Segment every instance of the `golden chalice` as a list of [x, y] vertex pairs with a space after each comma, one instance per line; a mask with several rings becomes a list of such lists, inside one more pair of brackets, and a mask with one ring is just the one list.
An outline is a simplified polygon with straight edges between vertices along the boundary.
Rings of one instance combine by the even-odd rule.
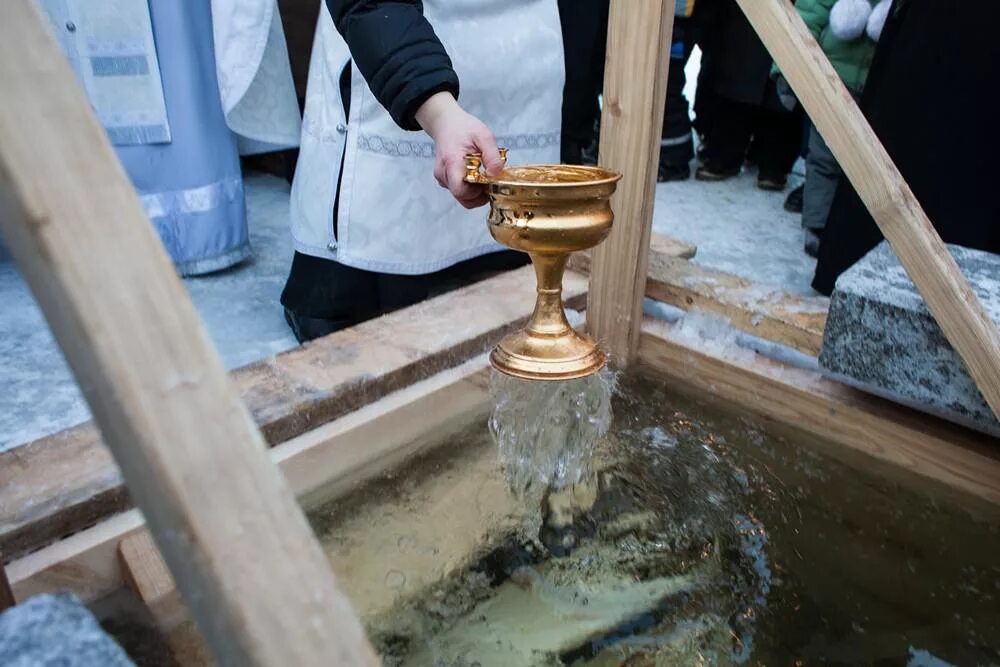
[[[535, 309], [526, 327], [505, 337], [490, 355], [491, 365], [505, 374], [532, 380], [563, 380], [583, 377], [599, 371], [606, 364], [606, 357], [591, 337], [577, 332], [567, 320], [562, 303], [562, 279], [570, 253], [595, 247], [609, 235], [614, 217], [609, 201], [622, 175], [599, 167], [560, 165], [535, 165], [506, 167], [498, 177], [488, 177], [482, 170], [481, 155], [468, 155], [466, 181], [484, 185], [490, 201], [488, 223], [491, 234], [500, 244], [529, 254], [537, 276], [537, 295]], [[501, 148], [501, 155], [506, 161], [506, 150]]]

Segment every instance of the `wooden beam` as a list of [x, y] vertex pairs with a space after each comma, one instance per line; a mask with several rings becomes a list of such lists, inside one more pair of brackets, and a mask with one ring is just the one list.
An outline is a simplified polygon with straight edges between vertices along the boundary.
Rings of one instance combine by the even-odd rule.
[[221, 664], [258, 665], [318, 664], [373, 665], [379, 663], [287, 484], [266, 456], [264, 441], [230, 382], [200, 320], [87, 99], [34, 1], [6, 0], [0, 27], [0, 216], [0, 230], [53, 331], [167, 563], [199, 627]]
[[159, 627], [172, 627], [184, 619], [184, 607], [172, 576], [155, 545], [148, 530], [134, 532], [121, 540], [118, 545], [118, 552], [121, 570], [126, 584], [146, 607]]
[[651, 252], [646, 295], [651, 298], [687, 310], [698, 310], [714, 314], [726, 319], [736, 328], [769, 341], [783, 344], [813, 356], [818, 356], [821, 347], [829, 303], [826, 297], [790, 294], [777, 288], [769, 288], [735, 275]]
[[875, 466], [880, 474], [913, 483], [915, 477], [923, 481], [925, 487], [948, 493], [969, 508], [971, 498], [995, 516], [1000, 512], [1000, 451], [996, 440], [823, 378], [818, 373], [790, 367], [739, 348], [725, 352], [695, 346], [674, 334], [671, 325], [648, 320], [644, 325], [638, 357], [642, 367], [667, 380], [671, 388], [763, 418], [768, 424], [777, 424], [809, 437], [802, 442], [828, 445], [824, 450], [848, 463], [872, 471]]
[[[659, 255], [668, 258], [691, 259], [697, 254], [697, 246], [688, 242], [663, 235], [653, 232], [650, 237], [649, 252], [650, 256]], [[585, 274], [589, 274], [591, 270], [591, 250], [573, 253], [570, 257], [567, 265], [569, 269]]]
[[[684, 243], [652, 234], [645, 296], [683, 309], [709, 312], [727, 319], [734, 327], [767, 340], [788, 346], [817, 357], [821, 347], [829, 303], [827, 297], [798, 295], [760, 285], [741, 277], [684, 260], [686, 253]], [[587, 253], [574, 253], [570, 263], [571, 267], [583, 273], [589, 273], [591, 264]]]
[[[233, 372], [231, 377], [270, 445], [281, 443], [481, 353], [526, 321], [534, 304], [535, 277], [531, 266], [505, 273], [340, 332]], [[30, 552], [131, 506], [120, 472], [94, 424], [88, 422], [0, 454], [0, 552], [11, 558]], [[564, 296], [568, 307], [584, 308], [586, 301], [587, 278], [569, 271], [564, 278]], [[454, 326], [455, 312], [463, 313], [461, 327]]]
[[663, 257], [670, 257], [680, 259], [693, 259], [697, 253], [697, 245], [678, 239], [655, 233], [651, 233], [650, 242], [650, 253], [656, 253]]
[[791, 3], [784, 0], [736, 0], [777, 63], [852, 184], [910, 276], [949, 341], [959, 354], [993, 412], [1000, 418], [1000, 333], [982, 306], [912, 192], [850, 94]]
[[0, 612], [16, 605], [16, 601], [8, 578], [5, 564], [0, 560]]
[[[400, 390], [374, 403], [270, 450], [271, 458], [285, 476], [290, 487], [307, 507], [339, 497], [367, 481], [379, 476], [408, 458], [441, 443], [445, 436], [466, 426], [470, 420], [483, 419], [488, 409], [488, 361], [481, 355], [461, 366]], [[145, 532], [145, 524], [140, 511], [131, 510], [104, 520], [93, 526], [11, 562], [8, 570], [16, 599], [22, 600], [33, 595], [69, 590], [86, 602], [95, 601], [121, 588], [126, 582], [117, 553], [123, 541]], [[158, 609], [161, 618], [176, 619], [176, 609], [172, 609]]]
[[594, 250], [588, 306], [588, 328], [618, 367], [627, 367], [636, 351], [642, 317], [642, 302], [645, 288], [649, 247], [674, 13], [675, 0], [612, 0], [610, 12], [600, 145], [600, 164], [625, 175], [612, 201], [616, 219], [610, 237]]

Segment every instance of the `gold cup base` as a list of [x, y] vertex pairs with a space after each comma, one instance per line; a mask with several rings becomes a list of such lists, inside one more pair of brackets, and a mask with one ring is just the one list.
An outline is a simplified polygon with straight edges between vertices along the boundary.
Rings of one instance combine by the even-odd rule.
[[506, 336], [490, 355], [490, 362], [495, 369], [504, 374], [528, 380], [569, 380], [585, 377], [601, 370], [607, 364], [605, 355], [591, 338], [572, 329], [568, 329], [559, 335], [539, 335], [525, 329]]

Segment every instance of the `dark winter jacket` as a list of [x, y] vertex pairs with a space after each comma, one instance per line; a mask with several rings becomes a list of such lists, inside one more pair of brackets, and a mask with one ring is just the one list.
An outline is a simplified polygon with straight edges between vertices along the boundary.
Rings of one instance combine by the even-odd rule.
[[[881, 35], [860, 106], [944, 241], [1000, 254], [1000, 199], [995, 195], [999, 177], [1000, 133], [996, 132], [996, 121], [1000, 114], [1000, 96], [995, 91], [998, 75], [996, 63], [1000, 62], [1000, 41], [995, 38], [992, 27], [1000, 24], [1000, 3], [994, 1], [961, 3], [939, 2], [897, 0], [895, 8]], [[881, 233], [855, 191], [843, 180], [830, 211], [813, 286], [820, 292], [830, 294], [838, 276], [883, 239]]]
[[424, 101], [437, 92], [449, 91], [458, 97], [459, 82], [449, 57], [429, 22], [423, 17], [421, 0], [326, 0], [335, 25], [347, 43], [357, 68], [367, 81], [372, 92], [400, 127], [410, 130], [420, 130], [414, 115]]
[[715, 94], [728, 100], [771, 109], [777, 111], [785, 111], [776, 94], [771, 74], [772, 59], [767, 50], [734, 0], [699, 0], [694, 16], [700, 24], [703, 35], [700, 41], [703, 53], [702, 64], [704, 80]]

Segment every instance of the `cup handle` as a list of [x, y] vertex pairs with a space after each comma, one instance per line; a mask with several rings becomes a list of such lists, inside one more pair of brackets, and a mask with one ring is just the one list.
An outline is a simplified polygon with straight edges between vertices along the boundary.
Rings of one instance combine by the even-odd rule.
[[[490, 182], [482, 168], [482, 153], [470, 153], [465, 156], [466, 170], [466, 175], [464, 180], [469, 183], [486, 185]], [[505, 165], [507, 161], [508, 148], [499, 148], [500, 158]]]

